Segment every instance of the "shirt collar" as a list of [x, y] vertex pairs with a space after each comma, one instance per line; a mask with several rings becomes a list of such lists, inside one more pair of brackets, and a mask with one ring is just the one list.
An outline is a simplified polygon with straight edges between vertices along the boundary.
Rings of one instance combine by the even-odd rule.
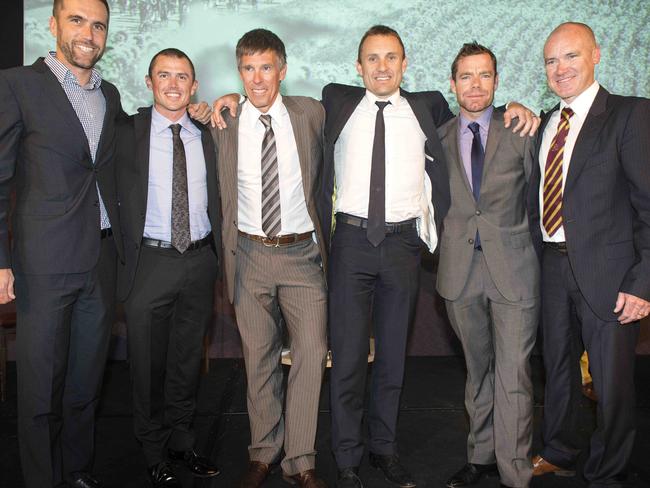
[[[56, 51], [50, 51], [44, 60], [45, 64], [49, 67], [59, 82], [62, 86], [65, 82], [72, 82], [80, 86], [81, 86], [78, 80], [65, 64], [56, 58]], [[91, 72], [91, 75], [89, 83], [81, 88], [91, 90], [98, 88], [101, 84], [102, 79], [100, 74], [94, 67]]]
[[472, 131], [467, 126], [472, 122], [477, 122], [482, 130], [487, 132], [488, 131], [494, 107], [491, 105], [475, 120], [471, 120], [460, 114], [459, 119], [459, 129], [461, 133], [468, 131]]
[[584, 120], [587, 116], [600, 87], [599, 82], [595, 81], [590, 86], [579, 95], [569, 104], [565, 103], [562, 99], [560, 103], [560, 111], [566, 107], [569, 106], [580, 119]]
[[381, 99], [367, 89], [366, 90], [365, 94], [365, 98], [368, 104], [374, 106], [376, 101], [389, 101], [393, 106], [398, 107], [402, 100], [399, 88], [392, 94], [387, 98]]
[[195, 126], [191, 121], [186, 111], [181, 118], [175, 122], [171, 121], [166, 117], [158, 112], [155, 107], [152, 107], [152, 112], [151, 131], [158, 135], [163, 135], [167, 130], [170, 134], [169, 126], [173, 124], [180, 124], [182, 128], [194, 135], [200, 135], [200, 129]]
[[268, 111], [264, 114], [251, 103], [248, 98], [242, 107], [242, 112], [240, 116], [242, 117], [242, 123], [248, 124], [251, 129], [255, 128], [256, 124], [262, 124], [259, 118], [262, 115], [271, 115], [272, 126], [282, 127], [285, 122], [284, 117], [288, 112], [282, 101], [282, 96], [278, 93], [277, 97]]

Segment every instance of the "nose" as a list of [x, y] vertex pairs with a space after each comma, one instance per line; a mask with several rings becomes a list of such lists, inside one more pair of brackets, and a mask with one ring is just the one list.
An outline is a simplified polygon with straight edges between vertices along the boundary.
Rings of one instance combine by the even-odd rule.
[[262, 82], [262, 78], [261, 73], [259, 70], [254, 70], [253, 77], [253, 83], [258, 84]]
[[385, 71], [387, 66], [387, 63], [385, 58], [380, 58], [378, 67], [380, 71]]

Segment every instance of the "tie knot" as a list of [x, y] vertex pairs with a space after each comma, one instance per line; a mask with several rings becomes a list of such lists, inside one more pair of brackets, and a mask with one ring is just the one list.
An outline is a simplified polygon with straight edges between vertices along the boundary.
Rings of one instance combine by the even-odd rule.
[[480, 134], [480, 125], [476, 122], [472, 122], [468, 124], [468, 127], [476, 137], [477, 134]]
[[379, 110], [379, 111], [383, 111], [384, 108], [392, 102], [389, 101], [377, 101], [374, 103], [378, 106]]
[[568, 121], [573, 114], [574, 116], [574, 112], [570, 107], [566, 106], [561, 112], [561, 117], [566, 120]]
[[174, 136], [178, 136], [180, 134], [181, 128], [182, 126], [179, 124], [173, 124], [169, 126]]
[[266, 129], [272, 128], [271, 127], [271, 116], [267, 114], [261, 114], [259, 118], [262, 123]]

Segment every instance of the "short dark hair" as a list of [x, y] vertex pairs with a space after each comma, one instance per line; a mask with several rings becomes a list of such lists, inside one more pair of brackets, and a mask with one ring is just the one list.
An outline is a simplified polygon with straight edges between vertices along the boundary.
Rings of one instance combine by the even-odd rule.
[[495, 76], [497, 73], [497, 60], [493, 52], [485, 46], [479, 44], [475, 41], [472, 42], [463, 44], [463, 45], [456, 56], [451, 66], [451, 76], [454, 81], [456, 75], [459, 61], [465, 57], [482, 54], [488, 54], [492, 60], [494, 69]]
[[[52, 16], [53, 15], [54, 16], [61, 10], [63, 6], [64, 0], [53, 0]], [[110, 17], [110, 9], [107, 0], [97, 0], [99, 1], [105, 6], [107, 13], [108, 17]]]
[[398, 40], [400, 45], [402, 49], [402, 54], [404, 59], [406, 57], [404, 45], [397, 31], [388, 26], [382, 25], [374, 25], [369, 29], [365, 32], [360, 41], [358, 48], [358, 56], [357, 60], [360, 64], [361, 60], [361, 53], [363, 45], [366, 39], [370, 36], [380, 35], [383, 36], [393, 36]]
[[279, 60], [282, 68], [286, 63], [287, 58], [286, 53], [285, 46], [281, 39], [274, 33], [266, 29], [258, 28], [245, 33], [238, 41], [236, 47], [236, 56], [238, 69], [240, 66], [242, 57], [246, 55], [251, 55], [264, 52], [270, 50], [275, 53]]
[[195, 69], [193, 63], [187, 54], [180, 50], [176, 48], [167, 48], [160, 51], [154, 55], [150, 62], [148, 69], [148, 74], [149, 78], [152, 78], [154, 65], [157, 58], [161, 56], [165, 56], [174, 57], [180, 59], [186, 59], [190, 65], [192, 77], [192, 81], [196, 79], [195, 73]]

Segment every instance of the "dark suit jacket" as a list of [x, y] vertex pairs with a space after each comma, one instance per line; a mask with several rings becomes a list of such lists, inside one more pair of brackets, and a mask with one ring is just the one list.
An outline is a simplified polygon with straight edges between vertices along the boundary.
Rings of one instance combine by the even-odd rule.
[[[312, 98], [299, 96], [283, 96], [282, 101], [289, 115], [298, 152], [304, 195], [308, 213], [314, 225], [324, 271], [326, 271], [327, 263], [326, 249], [324, 244], [323, 227], [318, 217], [315, 198], [323, 158], [322, 141], [322, 132], [324, 121], [324, 112], [320, 103]], [[218, 173], [222, 185], [221, 194], [223, 206], [223, 215], [224, 273], [228, 297], [231, 303], [234, 301], [236, 274], [236, 260], [238, 233], [238, 153], [240, 104], [236, 118], [232, 118], [228, 112], [223, 113], [228, 127], [223, 130], [211, 129], [218, 153]]]
[[[563, 196], [562, 214], [569, 259], [579, 288], [592, 310], [603, 320], [617, 320], [613, 311], [619, 290], [650, 301], [650, 100], [646, 99], [613, 95], [601, 87], [594, 101], [576, 142], [571, 158]], [[539, 190], [530, 192], [529, 205], [533, 238], [539, 250], [542, 244], [539, 209], [540, 166], [537, 159], [531, 178], [531, 188]], [[552, 112], [543, 115], [538, 138], [538, 146], [550, 116]]]
[[[151, 107], [139, 109], [138, 113], [117, 125], [117, 147], [116, 154], [117, 178], [119, 185], [120, 213], [123, 229], [125, 256], [125, 264], [118, 268], [118, 299], [126, 300], [132, 288], [138, 264], [146, 216], [148, 192], [151, 120]], [[208, 198], [208, 214], [218, 258], [221, 247], [220, 233], [221, 214], [214, 145], [209, 131], [205, 126], [192, 121], [201, 131], [206, 170]]]
[[[439, 235], [442, 227], [442, 222], [450, 203], [449, 179], [444, 157], [444, 153], [436, 132], [437, 128], [453, 117], [448, 105], [441, 93], [436, 91], [412, 93], [400, 89], [400, 94], [406, 99], [414, 113], [426, 138], [425, 149], [425, 169], [432, 183], [432, 201], [435, 211], [436, 228]], [[324, 87], [322, 94], [322, 102], [326, 110], [324, 161], [318, 204], [323, 229], [332, 229], [332, 198], [334, 187], [334, 151], [336, 142], [345, 125], [365, 94], [365, 88], [331, 83]], [[329, 250], [331, 233], [325, 231], [326, 244]]]
[[[83, 128], [60, 83], [41, 57], [33, 65], [0, 71], [0, 268], [12, 268], [16, 272], [36, 274], [80, 273], [91, 270], [97, 262], [100, 249], [100, 212], [96, 185], [98, 185], [114, 232], [118, 253], [122, 253], [113, 159], [115, 120], [123, 115], [118, 90], [104, 79], [100, 85], [106, 101], [106, 112], [101, 136], [94, 165]], [[16, 206], [12, 217], [13, 237], [13, 254], [8, 247], [8, 214], [12, 182], [16, 189]]]

